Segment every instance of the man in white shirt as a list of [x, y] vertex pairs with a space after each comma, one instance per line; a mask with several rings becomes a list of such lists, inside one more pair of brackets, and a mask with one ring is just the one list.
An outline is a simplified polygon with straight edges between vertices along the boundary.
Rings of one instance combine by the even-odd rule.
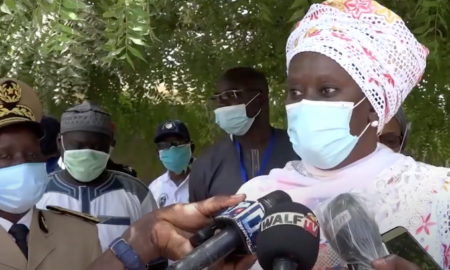
[[49, 181], [43, 196], [37, 207], [44, 210], [47, 205], [55, 205], [81, 212], [97, 217], [101, 221], [98, 225], [100, 242], [103, 250], [107, 249], [109, 244], [118, 237], [134, 222], [157, 207], [154, 199], [147, 187], [139, 179], [121, 172], [106, 169], [110, 154], [110, 148], [112, 140], [112, 128], [110, 115], [98, 106], [89, 102], [85, 102], [64, 112], [61, 119], [61, 133], [58, 139], [59, 149], [61, 149], [65, 169], [49, 175]]
[[189, 132], [185, 124], [178, 120], [169, 120], [158, 126], [154, 140], [157, 147], [158, 154], [160, 159], [167, 171], [162, 175], [153, 181], [149, 186], [149, 188], [157, 202], [159, 208], [177, 203], [188, 203], [189, 199], [189, 190], [188, 185], [190, 169], [190, 165], [193, 159], [192, 155], [194, 151], [195, 147], [191, 140]]
[[[189, 203], [189, 185], [188, 181], [190, 170], [190, 165], [193, 159], [192, 156], [195, 147], [191, 140], [189, 132], [185, 124], [178, 120], [169, 120], [158, 126], [154, 140], [157, 147], [158, 156], [163, 164], [167, 171], [149, 184], [149, 189], [156, 200], [159, 208], [178, 203]], [[151, 269], [159, 270], [165, 269], [167, 265], [173, 263], [163, 258], [154, 261], [149, 264]]]

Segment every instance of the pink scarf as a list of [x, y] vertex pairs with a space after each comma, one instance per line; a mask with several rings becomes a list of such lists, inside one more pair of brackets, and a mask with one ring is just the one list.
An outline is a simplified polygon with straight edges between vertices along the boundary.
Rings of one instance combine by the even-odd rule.
[[384, 170], [390, 167], [405, 156], [401, 154], [394, 152], [389, 148], [379, 143], [377, 149], [370, 155], [356, 162], [338, 170], [330, 171], [324, 171], [313, 167], [298, 161], [291, 162], [283, 169], [274, 169], [266, 176], [262, 176], [250, 181], [240, 189], [239, 193], [246, 193], [248, 200], [254, 200], [259, 198], [274, 190], [282, 190], [288, 193], [292, 198], [296, 202], [302, 203], [313, 209], [320, 202], [326, 199], [331, 198], [343, 193], [365, 188], [374, 183], [375, 178]]

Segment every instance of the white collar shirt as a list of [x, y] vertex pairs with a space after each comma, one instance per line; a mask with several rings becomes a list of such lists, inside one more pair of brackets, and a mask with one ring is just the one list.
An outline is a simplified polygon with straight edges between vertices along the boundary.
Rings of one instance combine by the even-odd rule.
[[[32, 208], [16, 223], [18, 224], [22, 224], [26, 226], [30, 231], [31, 220], [32, 222], [33, 213], [34, 209]], [[0, 225], [7, 233], [10, 229], [10, 228], [15, 224], [5, 219], [0, 217]]]
[[162, 175], [153, 181], [149, 184], [149, 189], [153, 195], [159, 208], [173, 204], [178, 203], [189, 203], [189, 174], [184, 181], [177, 186], [170, 178], [169, 173], [167, 172]]

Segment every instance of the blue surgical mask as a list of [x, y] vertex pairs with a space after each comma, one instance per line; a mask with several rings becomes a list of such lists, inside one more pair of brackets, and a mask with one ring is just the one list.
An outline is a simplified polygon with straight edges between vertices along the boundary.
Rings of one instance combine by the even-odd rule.
[[168, 149], [160, 150], [159, 153], [160, 159], [166, 169], [175, 173], [179, 175], [185, 170], [186, 170], [189, 165], [192, 156], [191, 149], [191, 144], [185, 144], [187, 145], [173, 146]]
[[369, 123], [359, 137], [350, 134], [350, 122], [353, 110], [357, 106], [366, 98], [364, 98], [356, 105], [352, 102], [330, 102], [303, 100], [301, 102], [292, 104], [286, 106], [288, 125], [288, 134], [294, 150], [302, 159], [305, 163], [321, 169], [330, 169], [335, 167], [345, 160], [349, 155], [355, 146], [359, 138], [367, 129], [370, 125]]
[[15, 214], [23, 213], [35, 206], [37, 202], [41, 199], [44, 193], [48, 180], [46, 168], [46, 163], [25, 163], [0, 169], [0, 210], [10, 213]]
[[226, 132], [231, 135], [241, 136], [245, 134], [249, 130], [253, 123], [255, 119], [261, 111], [260, 109], [254, 117], [250, 118], [247, 115], [246, 109], [247, 105], [251, 103], [260, 93], [259, 93], [246, 104], [241, 104], [223, 107], [218, 108], [214, 111], [217, 124]]

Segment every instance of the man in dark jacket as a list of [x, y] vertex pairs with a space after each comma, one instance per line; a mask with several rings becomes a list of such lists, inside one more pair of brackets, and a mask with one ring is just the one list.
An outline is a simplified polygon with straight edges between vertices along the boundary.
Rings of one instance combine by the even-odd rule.
[[57, 136], [60, 132], [60, 122], [56, 118], [49, 116], [43, 116], [41, 122], [44, 132], [44, 137], [40, 140], [42, 154], [47, 158], [46, 166], [47, 168], [47, 173], [51, 173], [55, 171], [60, 170], [58, 163], [60, 156], [60, 152], [57, 146]]
[[214, 112], [216, 117], [216, 122], [228, 135], [222, 140], [216, 143], [196, 159], [193, 163], [190, 176], [189, 193], [189, 202], [197, 202], [218, 195], [228, 195], [235, 194], [244, 183], [259, 175], [267, 175], [271, 169], [284, 167], [287, 162], [300, 159], [293, 150], [286, 130], [271, 127], [269, 116], [269, 87], [265, 75], [261, 72], [249, 67], [236, 67], [225, 72], [219, 80], [216, 92], [212, 98], [216, 105]]

